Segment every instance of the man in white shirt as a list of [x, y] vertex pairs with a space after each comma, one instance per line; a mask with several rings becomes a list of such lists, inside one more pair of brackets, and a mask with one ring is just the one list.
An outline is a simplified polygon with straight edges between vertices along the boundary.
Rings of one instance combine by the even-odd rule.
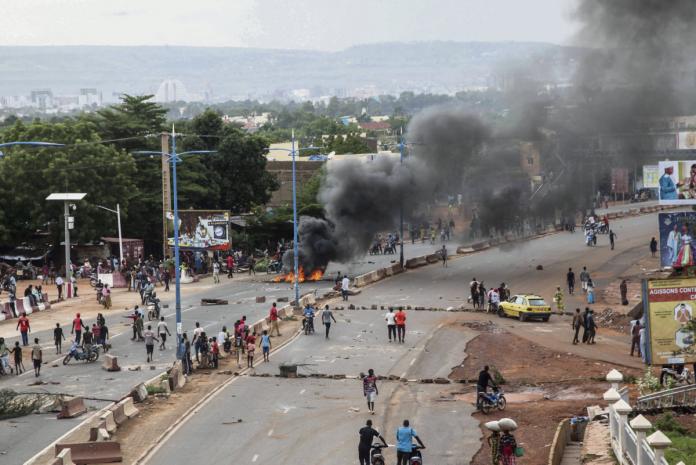
[[388, 328], [388, 332], [389, 342], [392, 342], [392, 334], [395, 341], [397, 339], [396, 330], [395, 316], [394, 312], [391, 307], [387, 313], [386, 312], [385, 318]]
[[58, 300], [63, 300], [63, 287], [64, 281], [62, 277], [58, 276], [57, 278], [56, 276], [55, 284], [57, 288], [58, 294]]
[[348, 279], [347, 275], [343, 277], [342, 282], [341, 288], [342, 292], [342, 297], [344, 301], [348, 301], [348, 294], [350, 282], [349, 277]]
[[488, 298], [490, 307], [490, 311], [494, 312], [492, 313], [497, 313], [498, 309], [498, 306], [500, 302], [500, 298], [497, 289], [493, 288], [491, 288], [488, 293]]
[[220, 281], [219, 277], [220, 269], [220, 265], [216, 260], [213, 264], [213, 273], [214, 283], [219, 283]]

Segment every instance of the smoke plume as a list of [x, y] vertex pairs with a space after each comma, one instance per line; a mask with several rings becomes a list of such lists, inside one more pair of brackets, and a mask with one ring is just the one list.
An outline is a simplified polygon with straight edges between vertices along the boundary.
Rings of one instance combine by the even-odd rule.
[[[490, 134], [481, 121], [455, 107], [447, 106], [429, 109], [413, 118], [408, 129], [409, 139], [406, 143], [409, 153], [402, 163], [397, 156], [378, 156], [373, 160], [335, 160], [328, 164], [326, 178], [320, 190], [319, 199], [325, 207], [326, 220], [301, 217], [299, 229], [299, 260], [305, 270], [324, 269], [329, 261], [345, 262], [366, 252], [377, 233], [397, 229], [402, 206], [406, 219], [425, 205], [432, 202], [437, 196], [447, 192], [458, 192], [466, 167], [472, 156]], [[284, 256], [284, 266], [289, 269], [292, 265], [293, 253], [290, 249]]]

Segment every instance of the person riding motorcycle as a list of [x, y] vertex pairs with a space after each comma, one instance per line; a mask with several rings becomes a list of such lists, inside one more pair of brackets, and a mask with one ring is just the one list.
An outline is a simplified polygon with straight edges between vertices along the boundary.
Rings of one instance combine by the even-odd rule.
[[304, 310], [303, 315], [304, 319], [303, 320], [303, 328], [306, 334], [310, 332], [314, 332], [314, 310], [309, 303], [307, 304]]
[[487, 364], [479, 374], [477, 382], [476, 391], [476, 402], [477, 408], [481, 409], [481, 396], [486, 394], [489, 385], [493, 388], [498, 388], [494, 381], [490, 373], [490, 369]]

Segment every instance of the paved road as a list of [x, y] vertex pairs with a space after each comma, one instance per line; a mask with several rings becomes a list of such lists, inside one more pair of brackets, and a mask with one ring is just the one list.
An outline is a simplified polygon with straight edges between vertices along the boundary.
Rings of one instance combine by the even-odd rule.
[[[226, 462], [233, 458], [241, 463], [276, 464], [354, 464], [357, 458], [357, 431], [370, 417], [390, 443], [394, 443], [394, 430], [405, 418], [409, 418], [429, 448], [425, 452], [426, 460], [442, 464], [467, 464], [478, 448], [480, 433], [477, 422], [470, 417], [473, 406], [452, 402], [451, 394], [460, 388], [456, 385], [429, 385], [382, 382], [374, 417], [367, 414], [360, 380], [292, 379], [242, 377], [224, 389], [194, 415], [164, 443], [148, 463], [154, 465], [191, 462], [200, 457], [200, 451], [205, 450], [207, 461]], [[456, 317], [444, 314], [419, 314], [412, 317], [406, 344], [388, 343], [383, 312], [336, 312], [338, 322], [332, 326], [331, 339], [327, 340], [320, 334], [301, 337], [272, 357], [271, 362], [257, 367], [259, 373], [278, 373], [278, 365], [285, 363], [308, 364], [300, 368], [301, 372], [356, 375], [372, 367], [379, 374], [391, 374], [411, 378], [446, 376], [452, 367], [462, 363], [466, 343], [474, 335], [456, 322]], [[244, 419], [241, 425], [222, 425], [237, 418]], [[191, 447], [187, 440], [196, 436], [196, 447]], [[395, 453], [392, 448], [386, 455], [391, 463]]]
[[[55, 354], [52, 344], [52, 333], [48, 331], [32, 333], [31, 337], [39, 337], [44, 347], [44, 357], [49, 363], [43, 366], [40, 381], [47, 383], [39, 386], [31, 386], [36, 380], [30, 367], [29, 372], [17, 377], [0, 377], [0, 389], [12, 389], [22, 392], [36, 391], [68, 394], [116, 401], [128, 393], [132, 387], [155, 376], [175, 359], [173, 344], [168, 344], [168, 350], [161, 352], [155, 349], [155, 361], [146, 365], [144, 344], [130, 341], [131, 330], [125, 318], [126, 311], [113, 310], [105, 313], [112, 336], [113, 349], [110, 353], [118, 357], [123, 370], [117, 373], [108, 373], [102, 370], [99, 362], [92, 364], [72, 361], [67, 367], [61, 364], [63, 356]], [[270, 282], [272, 275], [260, 274], [252, 278], [237, 275], [231, 281], [223, 276], [221, 285], [211, 285], [199, 293], [182, 297], [182, 317], [184, 328], [190, 333], [197, 321], [207, 330], [217, 334], [224, 324], [230, 327], [245, 314], [249, 322], [253, 322], [267, 315], [272, 301], [280, 297], [295, 298], [291, 284]], [[0, 452], [6, 452], [2, 457], [12, 463], [22, 463], [74, 426], [77, 420], [55, 420], [55, 415], [34, 415], [11, 421], [0, 421]], [[386, 266], [394, 259], [398, 260], [398, 255], [380, 255], [365, 257], [345, 266], [335, 265], [327, 271], [340, 270], [356, 275]], [[300, 290], [302, 295], [311, 292], [321, 295], [330, 289], [334, 283], [327, 281], [301, 283]], [[166, 294], [158, 292], [164, 303], [170, 306], [163, 311], [172, 334], [175, 326], [173, 313], [174, 309], [173, 292]], [[405, 257], [409, 257], [429, 252], [435, 248], [429, 244], [405, 245]], [[228, 299], [229, 305], [200, 307], [201, 297]], [[62, 322], [65, 332], [73, 315], [69, 311]], [[89, 401], [90, 406], [98, 407], [108, 405], [106, 401]], [[266, 296], [266, 303], [256, 304], [256, 296]], [[63, 346], [64, 352], [70, 347], [67, 341]], [[10, 338], [9, 342], [12, 346], [17, 338]], [[15, 322], [4, 322], [14, 328]], [[137, 371], [128, 370], [139, 367]]]

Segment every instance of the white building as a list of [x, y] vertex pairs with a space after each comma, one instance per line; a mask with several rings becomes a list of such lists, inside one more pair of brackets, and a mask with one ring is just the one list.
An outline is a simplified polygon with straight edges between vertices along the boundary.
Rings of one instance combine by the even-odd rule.
[[167, 103], [179, 101], [188, 101], [188, 94], [186, 88], [180, 80], [172, 79], [168, 79], [161, 83], [155, 95], [155, 101], [161, 103]]

